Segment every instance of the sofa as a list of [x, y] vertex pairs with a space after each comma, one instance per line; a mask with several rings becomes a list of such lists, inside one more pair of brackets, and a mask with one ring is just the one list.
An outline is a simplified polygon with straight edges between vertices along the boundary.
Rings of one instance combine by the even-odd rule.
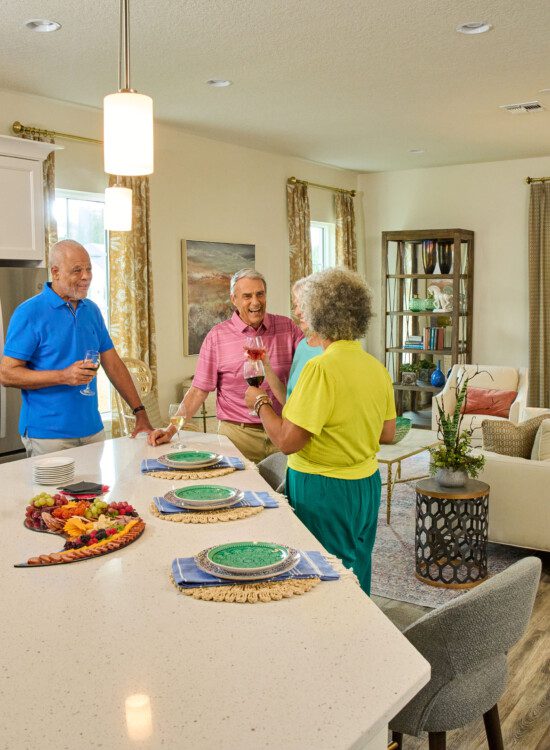
[[[485, 457], [486, 463], [478, 479], [490, 485], [489, 508], [489, 537], [490, 541], [502, 544], [538, 550], [550, 551], [550, 460], [541, 461], [502, 455], [481, 449], [476, 449], [475, 453], [482, 453]], [[546, 413], [550, 416], [550, 410], [529, 408], [523, 408], [520, 414], [520, 422]]]
[[[465, 376], [471, 378], [471, 387], [507, 391], [517, 391], [517, 396], [510, 408], [508, 419], [515, 423], [519, 423], [523, 411], [527, 405], [528, 383], [528, 372], [526, 368], [467, 364], [453, 365], [449, 376], [442, 391], [432, 399], [432, 430], [437, 432], [439, 428], [439, 416], [437, 407], [438, 403], [442, 405], [446, 413], [452, 413], [456, 405], [456, 391]], [[485, 414], [463, 414], [461, 429], [473, 429], [472, 445], [481, 447], [482, 443], [481, 425], [484, 420], [491, 419], [502, 419], [503, 417], [490, 416]]]

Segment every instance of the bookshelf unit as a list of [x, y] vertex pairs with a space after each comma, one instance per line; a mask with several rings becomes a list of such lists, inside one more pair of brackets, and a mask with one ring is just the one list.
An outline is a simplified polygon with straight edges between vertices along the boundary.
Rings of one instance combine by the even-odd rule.
[[[433, 394], [442, 389], [416, 379], [415, 384], [405, 385], [401, 384], [401, 365], [413, 364], [425, 359], [436, 364], [440, 362], [444, 375], [453, 364], [471, 362], [473, 303], [474, 231], [458, 229], [427, 230], [386, 231], [382, 233], [382, 318], [384, 322], [382, 329], [382, 346], [386, 366], [393, 379], [398, 415], [403, 413], [404, 401], [410, 398], [411, 409], [415, 414], [417, 407], [428, 406]], [[409, 310], [410, 300], [416, 296], [421, 300], [428, 298], [429, 286], [446, 309], [422, 310]], [[429, 268], [433, 269], [432, 273], [426, 272], [424, 254]], [[411, 348], [411, 344], [420, 342], [421, 348]], [[440, 348], [423, 348], [429, 343]], [[443, 333], [433, 333], [432, 330], [443, 329]], [[443, 265], [445, 273], [441, 272], [440, 259]], [[414, 426], [430, 426], [419, 423]], [[431, 247], [423, 244], [431, 242]]]

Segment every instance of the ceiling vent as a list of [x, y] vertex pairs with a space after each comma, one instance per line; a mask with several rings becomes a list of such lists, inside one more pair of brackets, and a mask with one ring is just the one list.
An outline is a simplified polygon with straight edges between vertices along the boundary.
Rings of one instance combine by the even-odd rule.
[[523, 114], [542, 111], [545, 109], [538, 101], [530, 101], [532, 102], [516, 103], [517, 104], [501, 105], [499, 108], [507, 111], [513, 114]]

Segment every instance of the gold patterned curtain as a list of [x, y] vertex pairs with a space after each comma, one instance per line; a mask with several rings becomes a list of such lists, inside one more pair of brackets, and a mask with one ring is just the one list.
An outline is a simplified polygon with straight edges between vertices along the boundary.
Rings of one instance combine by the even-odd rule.
[[287, 184], [287, 207], [290, 253], [290, 282], [291, 286], [299, 279], [309, 275], [312, 271], [312, 260], [310, 230], [310, 211], [307, 185], [300, 183]]
[[353, 198], [349, 193], [341, 193], [339, 192], [334, 195], [336, 218], [336, 265], [344, 267], [354, 271], [357, 271], [357, 254], [355, 224], [355, 218]]
[[[48, 262], [50, 249], [57, 241], [57, 225], [54, 212], [55, 206], [55, 151], [52, 151], [43, 162], [43, 176], [44, 210], [45, 246], [45, 262], [49, 272], [49, 267]], [[24, 133], [21, 138], [50, 143], [56, 143], [52, 138], [47, 138], [37, 134], [30, 134]]]
[[[119, 177], [119, 185], [132, 189], [132, 230], [128, 232], [109, 232], [109, 281], [110, 333], [119, 355], [144, 361], [150, 367], [153, 377], [152, 391], [156, 397], [157, 389], [157, 372], [152, 268], [151, 255], [149, 183], [148, 177]], [[113, 416], [113, 436], [121, 434]], [[110, 175], [110, 186], [115, 185], [117, 178]]]
[[530, 189], [529, 224], [529, 406], [550, 408], [550, 182], [532, 183]]

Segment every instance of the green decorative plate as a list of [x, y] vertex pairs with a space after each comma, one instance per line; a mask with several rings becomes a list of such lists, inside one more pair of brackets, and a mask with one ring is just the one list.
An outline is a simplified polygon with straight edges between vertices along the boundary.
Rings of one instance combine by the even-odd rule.
[[186, 509], [209, 510], [230, 507], [241, 501], [243, 495], [242, 491], [235, 488], [213, 485], [199, 485], [179, 488], [168, 493], [163, 497], [168, 502], [179, 507]]
[[216, 464], [222, 457], [218, 454], [207, 451], [199, 451], [188, 450], [184, 451], [172, 452], [161, 456], [156, 460], [170, 468], [187, 469], [202, 468]]
[[212, 547], [207, 554], [207, 559], [218, 567], [230, 572], [237, 572], [245, 570], [254, 573], [266, 572], [288, 559], [290, 552], [289, 547], [266, 542], [236, 542]]

